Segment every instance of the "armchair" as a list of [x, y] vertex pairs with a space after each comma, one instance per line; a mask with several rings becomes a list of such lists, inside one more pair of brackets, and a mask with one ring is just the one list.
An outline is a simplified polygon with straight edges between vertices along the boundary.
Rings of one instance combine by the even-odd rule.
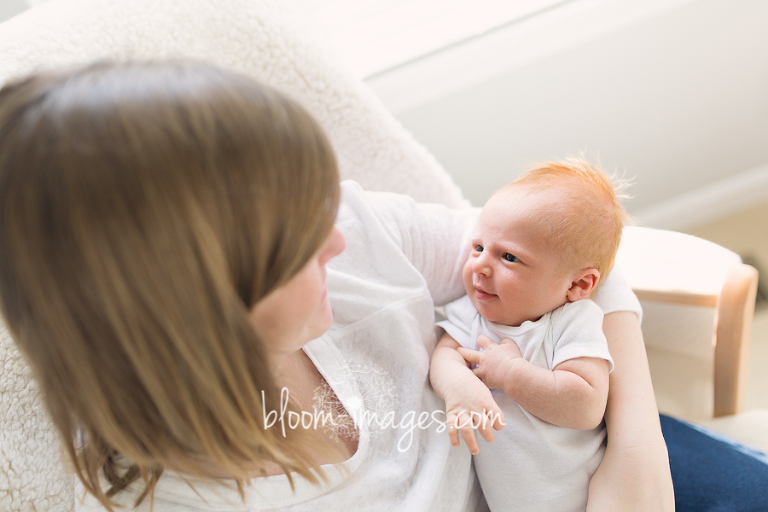
[[[616, 261], [643, 305], [644, 317], [642, 325], [660, 410], [695, 422], [740, 413], [743, 409], [750, 332], [759, 275], [753, 267], [743, 264], [738, 255], [714, 243], [685, 234], [639, 227], [627, 227]], [[686, 375], [690, 385], [683, 389], [673, 388], [670, 377], [670, 363], [676, 366], [674, 381], [679, 382]]]

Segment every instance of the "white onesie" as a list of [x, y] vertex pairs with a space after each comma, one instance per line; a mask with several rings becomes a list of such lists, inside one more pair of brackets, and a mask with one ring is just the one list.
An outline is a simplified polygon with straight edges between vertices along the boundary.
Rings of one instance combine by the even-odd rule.
[[[472, 458], [490, 511], [551, 512], [583, 512], [586, 507], [589, 481], [599, 465], [604, 452], [605, 427], [603, 423], [594, 430], [581, 431], [558, 426], [542, 421], [522, 408], [501, 390], [496, 389], [491, 392], [505, 416], [505, 427], [496, 434], [496, 438], [490, 445], [477, 435], [480, 452]], [[592, 300], [582, 300], [566, 304], [534, 321], [527, 321], [515, 327], [489, 322], [478, 313], [467, 295], [445, 306], [447, 320], [437, 323], [461, 345], [469, 349], [480, 350], [476, 340], [479, 335], [486, 334], [498, 344], [504, 337], [514, 340], [520, 349], [523, 358], [542, 368], [552, 369], [566, 360], [581, 357], [605, 358], [614, 369], [602, 328], [603, 312]]]

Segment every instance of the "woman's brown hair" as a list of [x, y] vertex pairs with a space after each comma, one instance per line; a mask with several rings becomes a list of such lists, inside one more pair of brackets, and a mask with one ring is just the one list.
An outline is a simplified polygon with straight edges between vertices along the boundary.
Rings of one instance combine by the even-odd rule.
[[[99, 63], [71, 72], [37, 74], [0, 89], [0, 307], [13, 337], [25, 355], [42, 390], [44, 401], [77, 473], [87, 490], [110, 509], [113, 495], [139, 477], [146, 483], [139, 501], [151, 493], [164, 468], [210, 478], [199, 461], [206, 460], [242, 483], [271, 463], [315, 481], [313, 459], [293, 433], [284, 439], [277, 429], [265, 429], [263, 410], [277, 409], [280, 398], [266, 362], [263, 344], [248, 321], [248, 311], [262, 298], [291, 278], [314, 254], [331, 229], [338, 204], [338, 177], [334, 154], [320, 127], [304, 109], [283, 95], [248, 78], [198, 62]], [[102, 490], [100, 472], [109, 483]]]

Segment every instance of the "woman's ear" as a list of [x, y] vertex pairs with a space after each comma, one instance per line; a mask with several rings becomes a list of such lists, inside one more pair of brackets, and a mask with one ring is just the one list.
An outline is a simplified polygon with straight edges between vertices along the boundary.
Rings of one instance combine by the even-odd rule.
[[600, 279], [600, 272], [593, 268], [588, 268], [579, 271], [574, 277], [571, 286], [567, 292], [567, 301], [572, 302], [586, 298], [589, 298], [591, 294], [595, 289]]

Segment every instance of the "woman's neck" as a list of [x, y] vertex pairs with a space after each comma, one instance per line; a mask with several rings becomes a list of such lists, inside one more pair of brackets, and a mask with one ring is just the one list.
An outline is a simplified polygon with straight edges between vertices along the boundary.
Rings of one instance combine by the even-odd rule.
[[312, 361], [302, 349], [284, 356], [279, 360], [274, 361], [274, 370], [273, 375], [277, 389], [287, 389], [291, 400], [303, 409], [311, 410], [315, 389], [322, 385], [324, 379]]
[[[323, 409], [329, 407], [328, 402], [335, 402], [331, 409], [345, 412], [345, 418], [351, 417], [313, 362], [302, 349], [283, 358], [282, 364], [276, 367], [274, 374], [275, 382], [279, 389], [287, 389], [291, 402], [301, 410], [314, 414], [316, 405], [316, 396], [322, 395], [324, 404]], [[325, 455], [318, 454], [318, 463], [323, 464], [333, 464], [342, 462], [350, 458], [357, 450], [359, 433], [355, 425], [351, 425], [343, 430], [319, 427], [313, 432], [321, 443], [330, 448]]]

